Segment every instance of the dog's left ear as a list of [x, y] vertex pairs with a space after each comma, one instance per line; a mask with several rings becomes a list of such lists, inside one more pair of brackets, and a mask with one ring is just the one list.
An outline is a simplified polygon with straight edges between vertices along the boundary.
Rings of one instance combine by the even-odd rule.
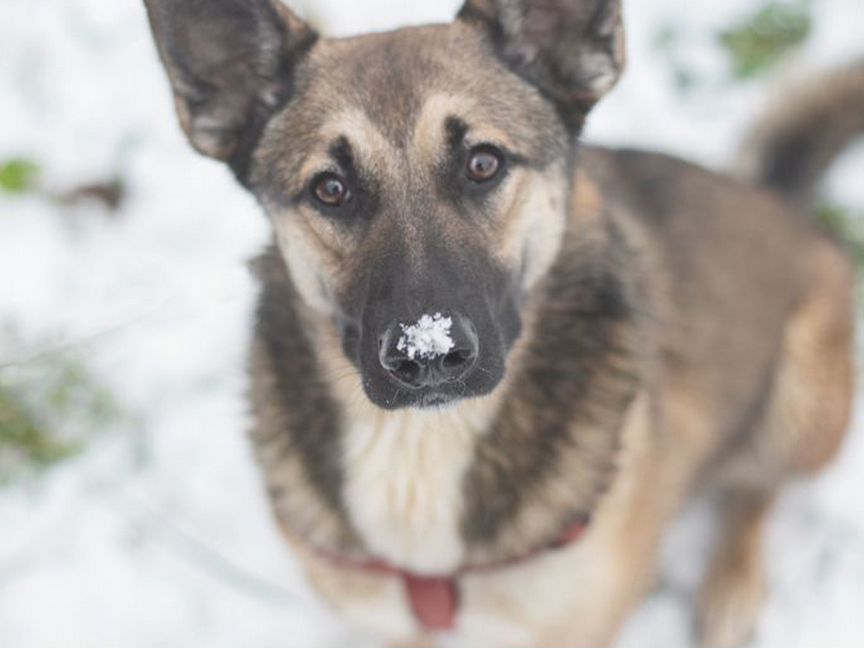
[[193, 146], [201, 153], [230, 163], [239, 175], [259, 130], [272, 112], [290, 93], [294, 70], [298, 62], [316, 41], [318, 35], [279, 0], [144, 0], [160, 56], [168, 72], [181, 125]]
[[622, 20], [621, 0], [466, 0], [458, 19], [478, 26], [487, 32], [505, 61], [519, 74], [537, 87], [556, 104], [568, 124], [577, 128], [595, 103], [615, 85], [622, 73], [625, 61], [624, 30]]

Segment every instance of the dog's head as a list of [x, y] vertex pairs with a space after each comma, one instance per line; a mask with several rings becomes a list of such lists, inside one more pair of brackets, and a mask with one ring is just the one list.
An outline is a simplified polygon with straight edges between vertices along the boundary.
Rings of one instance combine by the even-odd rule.
[[520, 332], [519, 306], [556, 258], [567, 220], [573, 143], [591, 106], [617, 81], [624, 61], [620, 0], [468, 0], [454, 23], [344, 39], [323, 39], [278, 0], [146, 0], [161, 57], [169, 73], [182, 126], [197, 151], [226, 162], [263, 203], [274, 224], [281, 252], [302, 299], [339, 326], [345, 354], [359, 369], [368, 398], [383, 408], [422, 407], [490, 393], [503, 378], [507, 354]]

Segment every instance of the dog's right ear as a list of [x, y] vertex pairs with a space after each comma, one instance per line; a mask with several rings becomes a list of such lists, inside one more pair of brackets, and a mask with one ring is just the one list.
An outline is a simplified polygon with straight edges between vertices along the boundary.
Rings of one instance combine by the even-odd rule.
[[240, 158], [249, 155], [266, 120], [290, 92], [294, 66], [318, 38], [315, 32], [278, 0], [144, 0], [160, 56], [168, 72], [181, 125], [195, 149], [204, 154], [236, 166], [245, 163]]

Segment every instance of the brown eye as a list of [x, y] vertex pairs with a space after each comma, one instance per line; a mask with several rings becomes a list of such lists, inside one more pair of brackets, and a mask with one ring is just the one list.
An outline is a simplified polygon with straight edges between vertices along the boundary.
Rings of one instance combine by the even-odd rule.
[[326, 206], [335, 207], [343, 206], [351, 197], [350, 191], [344, 181], [334, 174], [326, 174], [315, 180], [313, 187], [313, 192], [317, 200]]
[[467, 164], [467, 174], [469, 179], [478, 183], [488, 182], [497, 176], [502, 166], [502, 157], [499, 151], [490, 147], [475, 148], [470, 154]]

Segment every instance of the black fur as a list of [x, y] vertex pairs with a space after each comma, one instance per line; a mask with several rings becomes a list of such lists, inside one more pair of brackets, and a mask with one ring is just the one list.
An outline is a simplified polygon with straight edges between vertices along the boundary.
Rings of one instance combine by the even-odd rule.
[[[298, 297], [277, 250], [274, 246], [255, 262], [254, 266], [261, 282], [262, 288], [256, 315], [255, 335], [263, 346], [267, 357], [266, 367], [256, 367], [253, 372], [264, 370], [275, 378], [279, 401], [275, 404], [284, 420], [285, 426], [274, 430], [257, 427], [255, 442], [258, 450], [280, 448], [284, 454], [299, 453], [306, 476], [330, 511], [340, 519], [347, 520], [341, 495], [343, 482], [341, 467], [341, 417], [335, 402], [330, 394], [326, 379], [312, 348], [297, 306]], [[347, 538], [353, 535], [346, 522], [343, 532]], [[280, 493], [271, 492], [274, 502], [278, 504]], [[274, 436], [261, 437], [262, 433]]]
[[[640, 384], [640, 319], [645, 316], [644, 298], [630, 273], [633, 261], [625, 243], [610, 224], [606, 244], [590, 249], [577, 244], [566, 247], [543, 287], [537, 322], [520, 366], [514, 367], [516, 378], [494, 426], [479, 444], [474, 464], [466, 477], [464, 491], [468, 502], [463, 520], [463, 534], [471, 544], [493, 544], [529, 502], [542, 505], [544, 484], [554, 480], [572, 485], [572, 509], [554, 512], [549, 518], [562, 528], [576, 516], [588, 517], [613, 476], [623, 415]], [[562, 472], [562, 457], [579, 457], [579, 465], [568, 464], [567, 472]], [[538, 532], [539, 541], [555, 536], [555, 527]]]

